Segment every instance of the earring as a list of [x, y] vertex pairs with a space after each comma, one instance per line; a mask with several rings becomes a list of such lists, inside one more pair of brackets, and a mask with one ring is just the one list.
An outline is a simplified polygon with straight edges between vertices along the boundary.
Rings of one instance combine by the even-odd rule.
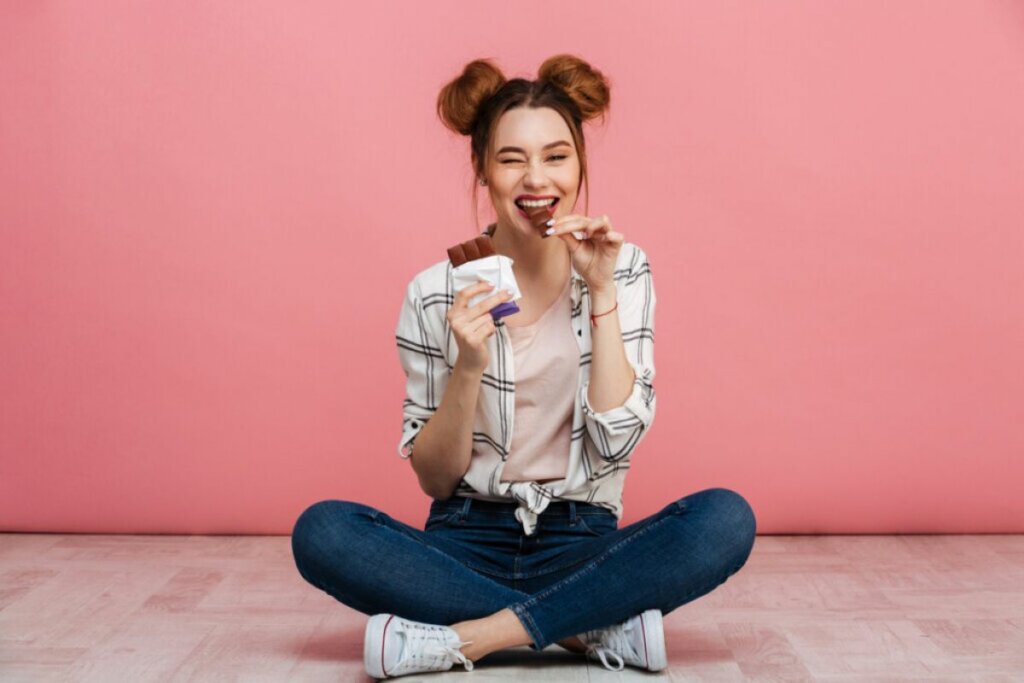
[[479, 182], [481, 186], [485, 186], [487, 185], [487, 181], [485, 179], [481, 178], [479, 181]]

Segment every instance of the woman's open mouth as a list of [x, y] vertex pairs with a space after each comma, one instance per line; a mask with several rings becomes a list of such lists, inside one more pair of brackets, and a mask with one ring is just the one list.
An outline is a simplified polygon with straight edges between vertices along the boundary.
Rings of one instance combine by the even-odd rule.
[[552, 211], [559, 201], [559, 197], [549, 200], [538, 201], [518, 200], [514, 202], [516, 205], [520, 214], [525, 218], [531, 219], [531, 212], [536, 212], [544, 209], [550, 207]]

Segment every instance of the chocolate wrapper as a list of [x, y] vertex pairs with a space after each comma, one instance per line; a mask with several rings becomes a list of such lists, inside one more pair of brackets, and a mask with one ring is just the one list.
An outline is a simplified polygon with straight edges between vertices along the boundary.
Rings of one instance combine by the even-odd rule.
[[523, 297], [514, 276], [512, 268], [513, 261], [509, 257], [497, 254], [469, 261], [451, 270], [453, 286], [456, 292], [485, 280], [494, 284], [494, 288], [476, 295], [469, 300], [468, 306], [472, 306], [504, 289], [509, 290], [513, 296], [512, 300], [500, 304], [490, 310], [493, 321], [520, 311], [515, 301]]

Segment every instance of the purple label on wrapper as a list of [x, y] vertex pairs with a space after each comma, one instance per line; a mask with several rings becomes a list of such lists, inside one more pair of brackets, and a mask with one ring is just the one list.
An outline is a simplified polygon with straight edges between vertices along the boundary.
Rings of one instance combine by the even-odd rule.
[[510, 301], [498, 305], [491, 309], [490, 312], [492, 318], [495, 322], [503, 317], [519, 312], [520, 310], [516, 303], [514, 301]]

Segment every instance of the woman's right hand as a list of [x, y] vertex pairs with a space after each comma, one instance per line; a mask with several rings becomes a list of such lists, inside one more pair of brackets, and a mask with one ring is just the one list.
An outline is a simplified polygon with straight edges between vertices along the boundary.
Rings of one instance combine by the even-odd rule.
[[489, 364], [489, 356], [487, 348], [487, 340], [496, 330], [490, 311], [496, 306], [512, 299], [512, 293], [503, 290], [469, 307], [468, 302], [478, 294], [493, 289], [494, 285], [486, 280], [457, 291], [452, 305], [447, 314], [447, 320], [452, 329], [459, 348], [459, 355], [456, 364], [474, 372], [482, 373]]

